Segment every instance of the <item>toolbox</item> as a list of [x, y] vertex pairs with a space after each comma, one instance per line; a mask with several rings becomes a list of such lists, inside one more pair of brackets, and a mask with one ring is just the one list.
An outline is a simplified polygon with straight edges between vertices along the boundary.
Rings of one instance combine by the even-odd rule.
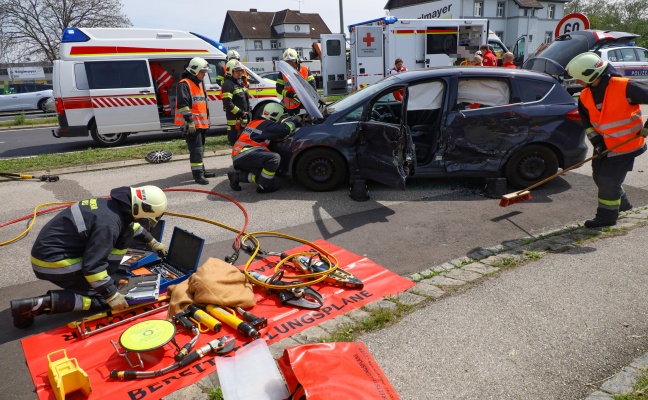
[[119, 287], [118, 291], [124, 295], [129, 305], [133, 305], [153, 302], [158, 300], [160, 289], [160, 276], [157, 274], [145, 274], [137, 275], [122, 279], [126, 282]]
[[[135, 241], [134, 247], [129, 248], [121, 261], [120, 268], [127, 271], [130, 270], [145, 266], [152, 263], [157, 262], [159, 258], [156, 252], [151, 251], [150, 247], [145, 243]], [[160, 220], [155, 227], [149, 230], [149, 232], [158, 242], [162, 242], [162, 238], [164, 230], [165, 222], [164, 220]]]
[[165, 292], [168, 286], [182, 282], [190, 276], [198, 268], [204, 244], [204, 239], [188, 231], [176, 226], [173, 231], [169, 247], [167, 256], [142, 266], [138, 265], [130, 270], [130, 274], [136, 276], [150, 274], [160, 274], [160, 292]]

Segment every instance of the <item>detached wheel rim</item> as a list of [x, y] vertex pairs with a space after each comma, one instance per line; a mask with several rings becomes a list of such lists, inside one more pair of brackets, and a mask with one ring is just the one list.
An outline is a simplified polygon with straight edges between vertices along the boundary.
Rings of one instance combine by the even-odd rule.
[[546, 169], [546, 164], [544, 158], [539, 155], [535, 154], [531, 154], [521, 159], [518, 165], [518, 173], [523, 179], [531, 181], [541, 178], [543, 174]]
[[313, 181], [318, 183], [322, 183], [326, 182], [331, 179], [334, 174], [334, 166], [331, 160], [319, 157], [312, 160], [309, 164], [307, 169], [308, 175]]

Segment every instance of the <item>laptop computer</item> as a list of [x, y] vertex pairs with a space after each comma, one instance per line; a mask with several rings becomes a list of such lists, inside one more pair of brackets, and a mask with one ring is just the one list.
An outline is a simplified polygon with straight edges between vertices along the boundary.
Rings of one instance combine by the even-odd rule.
[[162, 288], [166, 288], [168, 285], [179, 283], [185, 279], [198, 268], [204, 244], [204, 239], [188, 231], [176, 226], [173, 232], [167, 256], [163, 257], [159, 262], [146, 268], [161, 275]]

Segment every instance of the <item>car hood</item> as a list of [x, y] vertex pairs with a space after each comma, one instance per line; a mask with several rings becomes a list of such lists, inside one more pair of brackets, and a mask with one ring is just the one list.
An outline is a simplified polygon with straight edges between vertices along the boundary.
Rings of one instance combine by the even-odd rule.
[[562, 35], [556, 38], [554, 42], [541, 52], [538, 57], [531, 57], [523, 64], [522, 69], [532, 70], [546, 73], [556, 77], [564, 73], [564, 69], [569, 62], [577, 55], [589, 51], [595, 51], [605, 46], [613, 44], [625, 44], [635, 39], [640, 35], [624, 32], [592, 30], [578, 31]]
[[279, 70], [290, 83], [309, 115], [316, 118], [324, 118], [318, 107], [319, 104], [324, 104], [324, 102], [313, 87], [301, 76], [297, 70], [284, 61], [279, 61], [277, 64]]

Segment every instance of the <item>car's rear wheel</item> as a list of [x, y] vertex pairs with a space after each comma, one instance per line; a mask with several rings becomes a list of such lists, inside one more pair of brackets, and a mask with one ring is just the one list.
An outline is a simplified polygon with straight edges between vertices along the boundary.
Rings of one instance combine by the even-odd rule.
[[305, 154], [301, 155], [296, 165], [296, 174], [297, 181], [311, 191], [322, 192], [333, 190], [342, 184], [347, 177], [347, 168], [346, 163], [343, 158], [339, 153], [331, 149], [321, 148], [307, 151]]
[[507, 163], [505, 173], [507, 181], [514, 187], [518, 189], [522, 189], [532, 185], [556, 173], [558, 169], [558, 160], [556, 154], [550, 149], [544, 146], [538, 145], [530, 145], [521, 149], [514, 153]]
[[48, 112], [46, 104], [47, 102], [47, 98], [45, 99], [41, 99], [38, 103], [37, 105], [38, 109], [45, 113], [47, 113]]
[[99, 147], [111, 147], [120, 145], [125, 143], [127, 138], [127, 133], [100, 134], [99, 133], [95, 122], [92, 122], [90, 129], [91, 137], [96, 143]]

